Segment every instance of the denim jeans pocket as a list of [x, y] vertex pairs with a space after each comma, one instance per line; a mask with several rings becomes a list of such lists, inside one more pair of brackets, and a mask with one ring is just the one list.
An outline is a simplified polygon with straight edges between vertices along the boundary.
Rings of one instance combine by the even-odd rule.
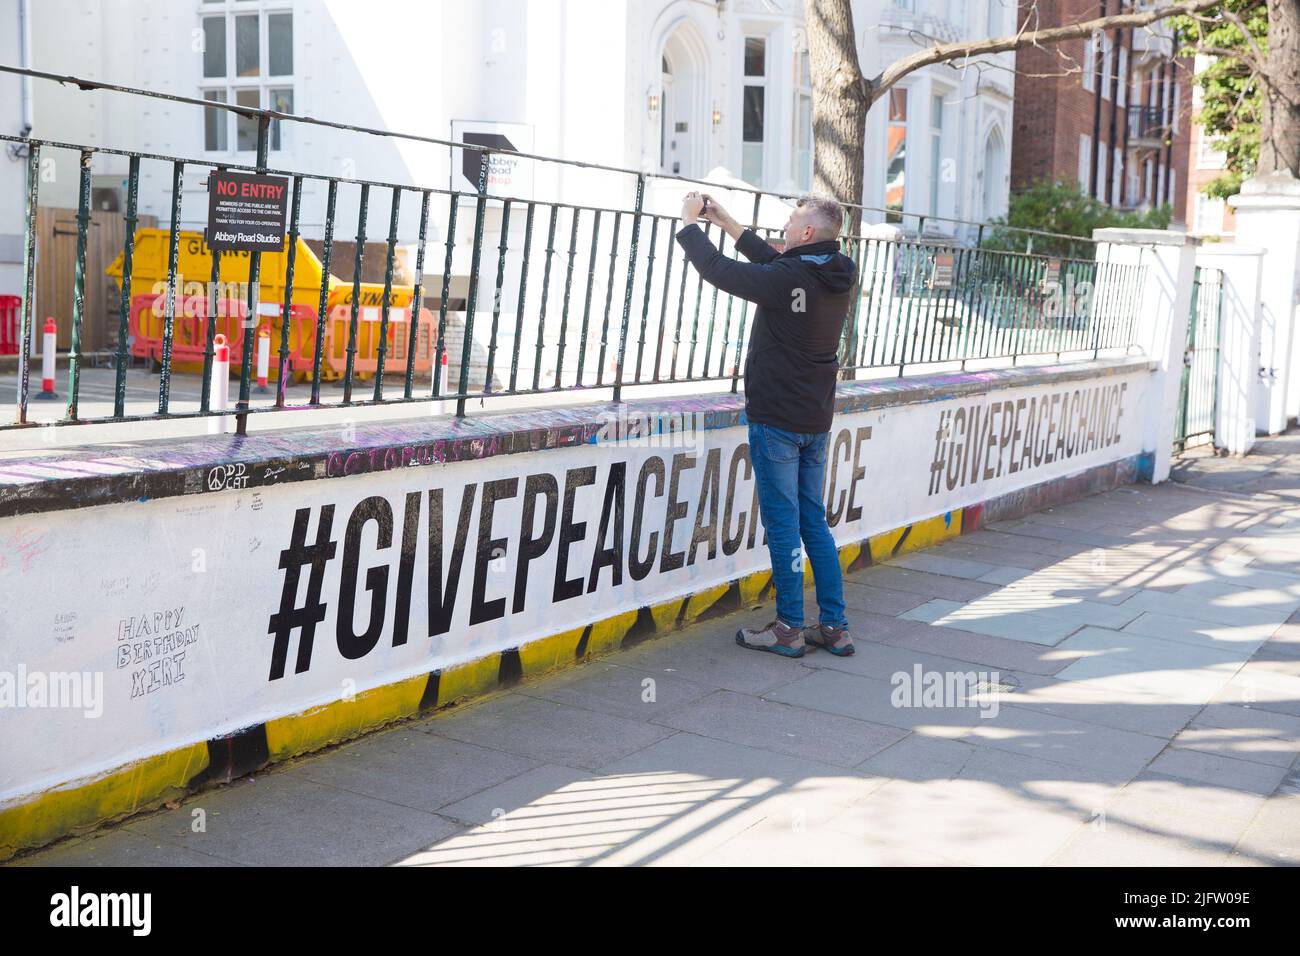
[[761, 438], [761, 445], [759, 452], [774, 462], [788, 462], [797, 461], [800, 456], [800, 447], [785, 431], [757, 423], [754, 427]]
[[828, 433], [817, 436], [805, 446], [806, 460], [815, 465], [825, 465], [826, 461], [830, 435]]

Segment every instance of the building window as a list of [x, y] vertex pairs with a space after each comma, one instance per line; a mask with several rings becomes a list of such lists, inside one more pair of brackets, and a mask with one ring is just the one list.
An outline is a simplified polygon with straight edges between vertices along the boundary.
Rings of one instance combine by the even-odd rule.
[[742, 89], [742, 179], [753, 185], [762, 185], [764, 170], [767, 56], [766, 37], [746, 37], [744, 43], [744, 83]]
[[1103, 34], [1102, 39], [1101, 95], [1103, 100], [1110, 100], [1111, 96], [1112, 74], [1113, 42], [1110, 36]]
[[1098, 141], [1096, 161], [1096, 179], [1094, 195], [1103, 202], [1107, 202], [1107, 185], [1106, 172], [1108, 163], [1107, 154], [1107, 146], [1104, 142]]
[[[293, 15], [283, 0], [204, 0], [201, 11], [203, 45], [201, 94], [205, 100], [292, 113], [294, 101]], [[237, 151], [256, 151], [257, 120], [218, 110], [204, 110], [204, 149], [211, 152], [227, 152], [232, 141]], [[278, 151], [287, 145], [288, 132], [275, 120], [269, 131], [269, 149]]]
[[1225, 205], [1223, 198], [1211, 197], [1199, 192], [1196, 194], [1193, 227], [1194, 233], [1200, 235], [1219, 235], [1223, 233], [1223, 228]]
[[940, 213], [939, 205], [942, 168], [942, 141], [944, 114], [944, 94], [934, 94], [931, 98], [930, 123], [930, 214], [937, 217]]
[[795, 106], [794, 115], [795, 129], [793, 138], [794, 146], [794, 171], [798, 187], [805, 191], [811, 189], [813, 158], [812, 117], [812, 94], [809, 53], [806, 48], [798, 51], [795, 61]]
[[1081, 67], [1082, 73], [1082, 88], [1087, 92], [1095, 92], [1095, 74], [1097, 55], [1097, 34], [1094, 33], [1085, 40]]
[[1079, 138], [1079, 148], [1077, 178], [1080, 192], [1086, 195], [1091, 194], [1091, 179], [1090, 174], [1091, 166], [1092, 140], [1090, 134], [1081, 134]]
[[1175, 206], [1177, 175], [1177, 171], [1170, 168], [1167, 179], [1167, 187], [1165, 203], [1171, 206]]
[[885, 206], [887, 210], [887, 222], [901, 222], [905, 198], [905, 180], [907, 129], [907, 113], [908, 91], [903, 88], [895, 87], [889, 91], [886, 148]]
[[986, 25], [987, 37], [1001, 37], [1003, 17], [1002, 0], [988, 0], [987, 8]]
[[1121, 46], [1118, 52], [1118, 80], [1116, 85], [1118, 106], [1122, 108], [1127, 106], [1128, 96], [1128, 48]]
[[1172, 94], [1172, 109], [1171, 126], [1173, 134], [1177, 135], [1180, 130], [1180, 89], [1175, 78]]
[[1120, 206], [1121, 185], [1123, 180], [1122, 167], [1122, 153], [1117, 145], [1112, 150], [1112, 164], [1110, 205], [1115, 206]]
[[1215, 148], [1215, 142], [1203, 128], [1197, 131], [1197, 167], [1204, 169], [1223, 169], [1226, 163], [1226, 156], [1224, 152]]

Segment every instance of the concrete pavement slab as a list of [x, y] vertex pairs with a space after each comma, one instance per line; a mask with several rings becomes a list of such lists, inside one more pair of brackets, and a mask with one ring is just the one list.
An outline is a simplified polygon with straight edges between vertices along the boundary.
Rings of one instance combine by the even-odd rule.
[[1093, 771], [1103, 780], [1114, 783], [1125, 782], [1142, 770], [1166, 745], [1166, 740], [1155, 736], [1120, 730], [1031, 710], [1009, 706], [1001, 708], [997, 716], [977, 724], [961, 739], [970, 743], [1043, 759]]
[[628, 666], [608, 661], [593, 661], [548, 680], [531, 682], [520, 687], [516, 693], [633, 720], [648, 721], [653, 720], [692, 702], [712, 692], [714, 688], [680, 677], [678, 668], [650, 668]]
[[428, 731], [437, 735], [519, 755], [541, 762], [591, 769], [670, 735], [670, 731], [651, 724], [512, 693], [499, 700], [488, 701], [446, 714], [428, 726]]
[[[852, 767], [901, 739], [907, 732], [895, 727], [839, 715], [836, 711], [809, 709], [779, 697], [759, 699], [726, 691], [718, 691], [660, 718], [657, 722], [667, 727], [742, 745], [845, 767]], [[778, 695], [784, 690], [806, 682], [800, 681], [773, 692]]]
[[519, 774], [537, 765], [535, 760], [421, 732], [420, 725], [402, 727], [376, 735], [367, 747], [347, 747], [303, 760], [297, 765], [302, 776], [314, 782], [380, 799], [401, 806], [433, 812], [440, 807]]
[[[311, 781], [299, 768], [293, 766], [198, 795], [173, 813], [151, 815], [127, 826], [133, 833], [154, 841], [171, 844], [240, 864], [263, 866], [378, 865], [447, 837], [461, 828], [458, 824], [439, 816]], [[203, 830], [195, 831], [196, 811], [202, 811]]]
[[1007, 606], [987, 607], [936, 599], [899, 616], [904, 619], [919, 621], [959, 630], [1012, 640], [1019, 640], [1053, 647], [1082, 625], [1076, 622], [1059, 620], [1027, 610], [1019, 610]]
[[892, 743], [908, 732], [948, 738], [960, 737], [982, 719], [988, 708], [981, 708], [979, 699], [971, 698], [969, 703], [955, 706], [918, 706], [919, 699], [888, 681], [820, 669], [795, 682], [770, 693], [768, 699], [797, 705], [826, 714], [841, 714], [874, 725], [897, 729]]
[[1271, 794], [1286, 775], [1286, 769], [1227, 756], [1171, 746], [1150, 763], [1150, 771], [1190, 780], [1261, 795]]

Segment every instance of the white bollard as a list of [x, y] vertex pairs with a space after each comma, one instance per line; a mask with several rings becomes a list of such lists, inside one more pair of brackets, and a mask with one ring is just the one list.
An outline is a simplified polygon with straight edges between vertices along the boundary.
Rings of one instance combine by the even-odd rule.
[[55, 387], [57, 338], [57, 325], [55, 320], [52, 316], [47, 318], [44, 328], [42, 348], [42, 390], [34, 397], [44, 400], [54, 400], [58, 398]]
[[446, 402], [442, 397], [446, 386], [448, 355], [444, 350], [439, 363], [435, 363], [434, 372], [434, 391], [440, 396], [436, 401], [436, 408], [433, 414], [443, 414], [446, 410]]
[[[219, 334], [214, 337], [214, 354], [211, 372], [210, 397], [209, 407], [211, 411], [223, 411], [229, 407], [229, 376], [230, 350], [225, 335]], [[228, 415], [211, 416], [208, 421], [208, 434], [217, 434], [227, 432], [229, 423]]]
[[268, 330], [264, 328], [258, 332], [257, 355], [257, 384], [255, 390], [257, 394], [269, 394], [268, 386], [270, 351], [270, 335]]

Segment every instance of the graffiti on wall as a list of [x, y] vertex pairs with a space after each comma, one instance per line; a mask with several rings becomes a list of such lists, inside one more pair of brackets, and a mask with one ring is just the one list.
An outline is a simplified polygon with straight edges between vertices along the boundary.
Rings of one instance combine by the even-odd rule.
[[[214, 489], [200, 497], [131, 502], [0, 520], [5, 540], [45, 542], [0, 565], [0, 587], [27, 598], [0, 620], [0, 672], [69, 671], [103, 673], [104, 721], [86, 722], [79, 711], [11, 711], [0, 744], [0, 800], [340, 699], [348, 687], [359, 691], [463, 663], [552, 634], [726, 583], [769, 565], [744, 426], [698, 430], [688, 443], [667, 447], [645, 440], [599, 441], [474, 460], [387, 469], [387, 461], [338, 463], [358, 476], [249, 488], [239, 468], [210, 468]], [[1137, 372], [1054, 386], [1007, 388], [979, 396], [870, 409], [838, 416], [829, 445], [823, 498], [834, 537], [842, 543], [1142, 452], [1131, 409], [1141, 408], [1148, 378]], [[57, 581], [86, 583], [85, 587], [49, 587]], [[133, 542], [125, 560], [118, 542]], [[89, 519], [100, 533], [83, 533]]]

